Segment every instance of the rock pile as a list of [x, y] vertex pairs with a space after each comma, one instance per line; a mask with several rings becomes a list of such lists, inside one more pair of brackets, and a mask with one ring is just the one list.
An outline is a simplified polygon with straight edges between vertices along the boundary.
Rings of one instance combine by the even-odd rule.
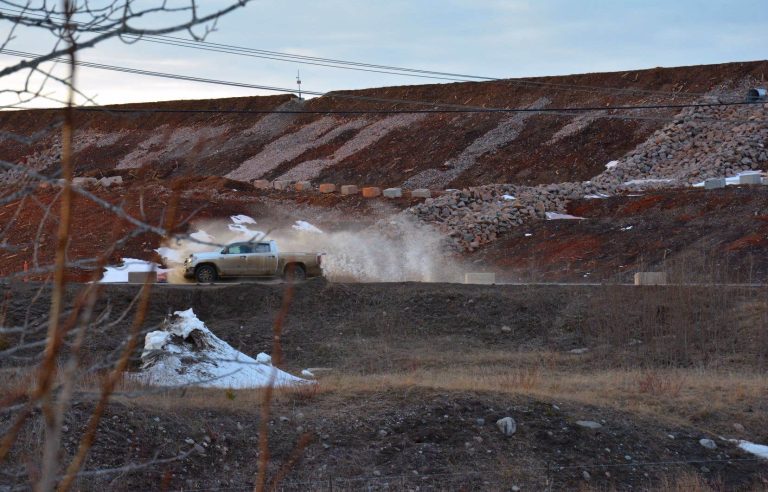
[[768, 126], [765, 122], [768, 118], [768, 105], [758, 105], [696, 108], [685, 110], [671, 123], [664, 127], [617, 162], [616, 166], [607, 170], [592, 180], [605, 187], [640, 186], [650, 183], [665, 187], [693, 184], [714, 177], [732, 176], [742, 171], [762, 169], [768, 166]]
[[547, 212], [564, 213], [568, 202], [574, 199], [607, 191], [590, 182], [575, 182], [546, 185], [534, 187], [507, 185], [492, 185], [461, 190], [453, 190], [433, 199], [427, 199], [422, 203], [407, 210], [422, 220], [434, 223], [451, 237], [458, 249], [472, 251], [529, 220], [544, 219]]
[[587, 197], [601, 197], [633, 191], [686, 186], [714, 177], [731, 176], [743, 171], [768, 168], [768, 104], [755, 105], [695, 108], [683, 110], [673, 121], [619, 160], [608, 163], [606, 170], [589, 181], [560, 183], [533, 187], [509, 185], [491, 185], [459, 190], [451, 190], [437, 198], [430, 199], [407, 210], [422, 220], [435, 224], [453, 238], [457, 249], [472, 251], [529, 220], [544, 219], [547, 212], [563, 213], [571, 200]]

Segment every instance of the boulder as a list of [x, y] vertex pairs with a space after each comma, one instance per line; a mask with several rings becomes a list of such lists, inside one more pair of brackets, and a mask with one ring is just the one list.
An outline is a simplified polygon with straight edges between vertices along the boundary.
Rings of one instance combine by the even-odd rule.
[[505, 436], [509, 437], [515, 434], [517, 429], [517, 425], [515, 420], [511, 417], [505, 417], [497, 420], [496, 424], [499, 429]]

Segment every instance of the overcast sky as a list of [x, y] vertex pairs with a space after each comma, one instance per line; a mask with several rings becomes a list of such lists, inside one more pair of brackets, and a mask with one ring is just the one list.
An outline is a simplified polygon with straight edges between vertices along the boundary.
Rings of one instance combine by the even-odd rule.
[[[296, 1], [258, 0], [222, 20], [208, 41], [305, 55], [502, 78], [606, 71], [768, 59], [768, 2], [764, 0], [695, 1], [691, 0], [505, 0], [436, 0]], [[140, 42], [129, 46], [113, 40], [96, 48], [83, 51], [80, 56], [83, 60], [194, 76], [294, 88], [296, 72], [300, 68], [305, 89], [321, 91], [434, 82], [425, 79], [369, 73], [273, 61]], [[258, 95], [270, 92], [115, 73], [91, 69], [80, 69], [79, 87], [101, 104], [125, 102]], [[42, 52], [50, 48], [51, 38], [26, 30], [8, 47], [19, 50]], [[19, 61], [15, 58], [0, 55], [0, 66]], [[225, 4], [227, 0], [204, 0], [208, 7]], [[10, 87], [19, 80], [1, 79], [3, 88]], [[7, 34], [9, 25], [2, 25], [1, 33]]]

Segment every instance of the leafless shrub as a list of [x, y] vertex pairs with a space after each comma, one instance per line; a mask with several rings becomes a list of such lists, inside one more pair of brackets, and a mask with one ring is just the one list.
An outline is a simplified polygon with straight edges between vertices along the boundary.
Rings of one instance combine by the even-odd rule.
[[[0, 397], [1, 431], [0, 458], [5, 473], [15, 484], [29, 478], [37, 490], [70, 490], [79, 478], [123, 473], [183, 458], [189, 450], [167, 458], [157, 457], [142, 463], [131, 463], [112, 469], [83, 470], [104, 412], [134, 353], [139, 337], [146, 331], [145, 322], [150, 287], [146, 284], [139, 295], [130, 332], [115, 353], [93, 365], [84, 365], [80, 357], [81, 348], [89, 332], [109, 324], [109, 308], [99, 313], [95, 307], [100, 294], [97, 282], [111, 253], [128, 238], [140, 233], [152, 233], [167, 238], [175, 228], [178, 192], [172, 198], [161, 223], [156, 225], [130, 215], [121, 207], [73, 185], [73, 135], [75, 128], [73, 109], [78, 103], [93, 103], [88, 96], [78, 91], [75, 78], [78, 52], [114, 37], [132, 43], [144, 36], [186, 31], [195, 39], [202, 39], [214, 29], [218, 18], [246, 4], [249, 0], [234, 0], [212, 9], [193, 0], [173, 4], [163, 1], [139, 2], [132, 0], [116, 0], [99, 3], [64, 0], [59, 4], [55, 2], [0, 2], [0, 20], [10, 27], [4, 40], [0, 40], [0, 52], [23, 59], [0, 70], [0, 79], [8, 82], [0, 92], [0, 107], [13, 108], [41, 99], [64, 105], [60, 118], [51, 126], [29, 135], [1, 134], [1, 138], [13, 140], [23, 145], [33, 145], [55, 128], [61, 128], [59, 173], [45, 176], [33, 167], [0, 158], [0, 173], [15, 175], [14, 183], [0, 191], [0, 205], [17, 204], [11, 223], [0, 229], [0, 251], [18, 251], [7, 240], [12, 223], [20, 218], [24, 207], [40, 206], [45, 214], [31, 245], [35, 252], [32, 268], [0, 280], [5, 283], [35, 275], [51, 281], [49, 297], [34, 296], [25, 317], [10, 324], [7, 312], [14, 291], [9, 289], [0, 307], [0, 363], [5, 371], [16, 371], [15, 384], [6, 387]], [[68, 259], [73, 201], [77, 194], [136, 227], [125, 237], [116, 237], [112, 245], [96, 257], [73, 262]], [[79, 398], [77, 383], [95, 376], [101, 386], [98, 398], [75, 454], [66, 466], [62, 460], [62, 430], [65, 418], [74, 402]], [[21, 31], [51, 35], [52, 46], [46, 53], [37, 55], [12, 50]], [[37, 463], [21, 463], [11, 459], [12, 450], [24, 444], [17, 441], [27, 427], [40, 424], [40, 431], [26, 434], [39, 436], [39, 442], [30, 442], [36, 449]], [[49, 220], [56, 222], [55, 257], [50, 265], [40, 261], [37, 253], [42, 240], [43, 225]], [[72, 299], [67, 293], [67, 272], [76, 265], [91, 267], [93, 276]], [[58, 197], [47, 205], [40, 203], [34, 193], [39, 185], [59, 187]], [[52, 84], [65, 91], [66, 98], [58, 97]], [[11, 77], [21, 81], [19, 88], [10, 88]], [[50, 301], [45, 316], [40, 301]], [[172, 19], [166, 26], [157, 27], [157, 20], [164, 21]], [[127, 311], [118, 316], [118, 320], [130, 315]], [[28, 475], [23, 472], [24, 468], [36, 470]]]

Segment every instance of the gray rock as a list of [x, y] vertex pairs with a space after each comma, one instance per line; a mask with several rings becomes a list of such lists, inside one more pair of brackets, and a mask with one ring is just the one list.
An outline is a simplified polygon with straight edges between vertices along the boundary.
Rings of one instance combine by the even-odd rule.
[[699, 440], [700, 444], [707, 449], [713, 450], [717, 448], [717, 444], [712, 440], [707, 438], [703, 438]]
[[516, 421], [511, 417], [504, 417], [504, 418], [497, 420], [496, 424], [499, 429], [505, 436], [509, 437], [515, 434], [517, 427]]
[[575, 422], [575, 424], [581, 427], [591, 429], [599, 429], [603, 427], [602, 424], [599, 423], [595, 421], [584, 420], [580, 420]]

